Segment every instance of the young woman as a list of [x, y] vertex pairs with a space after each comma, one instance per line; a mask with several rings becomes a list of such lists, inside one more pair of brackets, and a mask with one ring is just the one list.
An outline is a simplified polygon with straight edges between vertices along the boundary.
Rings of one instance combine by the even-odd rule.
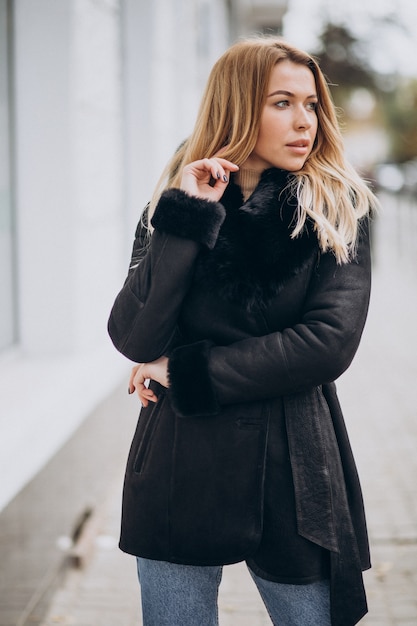
[[109, 333], [117, 349], [134, 362], [128, 392], [137, 392], [143, 406], [128, 460], [123, 499], [121, 549], [137, 556], [145, 626], [207, 626], [217, 624], [217, 593], [223, 565], [245, 560], [274, 623], [286, 626], [352, 626], [367, 612], [361, 570], [370, 567], [367, 534], [360, 487], [333, 381], [348, 368], [359, 344], [367, 313], [370, 285], [368, 215], [377, 200], [344, 157], [335, 111], [323, 76], [314, 58], [276, 38], [257, 38], [236, 43], [217, 61], [210, 76], [194, 130], [172, 159], [165, 180], [138, 225], [128, 277], [114, 304], [109, 321]]

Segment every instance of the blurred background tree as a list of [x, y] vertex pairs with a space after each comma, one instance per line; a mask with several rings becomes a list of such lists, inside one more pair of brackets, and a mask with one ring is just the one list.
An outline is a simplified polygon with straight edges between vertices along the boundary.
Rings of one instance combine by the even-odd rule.
[[366, 88], [376, 92], [375, 73], [370, 66], [367, 59], [365, 43], [350, 31], [346, 25], [326, 22], [320, 36], [319, 48], [314, 54], [320, 59], [320, 65], [330, 84], [336, 104], [341, 107], [351, 92], [357, 88]]
[[392, 161], [399, 163], [409, 161], [417, 157], [417, 79], [406, 79], [398, 82], [395, 88], [387, 92], [381, 94], [380, 100], [386, 123], [386, 127], [390, 137], [390, 157]]
[[[318, 41], [317, 48], [311, 52], [317, 57], [329, 83], [333, 98], [341, 113], [341, 121], [348, 137], [373, 128], [375, 137], [378, 129], [384, 134], [386, 144], [384, 150], [375, 143], [376, 161], [380, 152], [381, 160], [403, 163], [417, 158], [417, 79], [405, 77], [393, 72], [384, 73], [374, 68], [371, 63], [372, 56], [371, 49], [377, 41], [385, 41], [381, 33], [388, 28], [404, 31], [405, 26], [398, 21], [397, 17], [391, 15], [372, 21], [372, 35], [365, 31], [360, 34], [353, 32], [348, 23], [325, 20]], [[408, 63], [405, 57], [404, 64]]]

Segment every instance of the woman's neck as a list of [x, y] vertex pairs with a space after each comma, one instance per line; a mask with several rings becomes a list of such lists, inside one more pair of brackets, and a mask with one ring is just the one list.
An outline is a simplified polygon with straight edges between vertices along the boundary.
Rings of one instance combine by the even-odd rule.
[[235, 182], [240, 186], [244, 200], [245, 201], [250, 197], [257, 185], [259, 181], [261, 176], [261, 172], [241, 167], [235, 175]]

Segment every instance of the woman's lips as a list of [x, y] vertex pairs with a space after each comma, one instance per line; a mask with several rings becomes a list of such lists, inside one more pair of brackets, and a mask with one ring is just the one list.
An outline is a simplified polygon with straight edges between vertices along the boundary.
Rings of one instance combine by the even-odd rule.
[[309, 142], [305, 140], [297, 140], [297, 141], [286, 144], [286, 147], [290, 149], [292, 151], [298, 154], [304, 154], [308, 152], [309, 150]]

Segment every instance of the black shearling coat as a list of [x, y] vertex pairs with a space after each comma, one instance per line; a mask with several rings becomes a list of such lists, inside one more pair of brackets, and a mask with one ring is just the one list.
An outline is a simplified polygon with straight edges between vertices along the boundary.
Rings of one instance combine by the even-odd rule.
[[153, 382], [159, 402], [142, 409], [127, 464], [123, 501], [121, 550], [147, 558], [197, 565], [225, 564], [245, 560], [258, 575], [280, 582], [306, 583], [330, 575], [332, 622], [333, 626], [353, 626], [367, 611], [361, 571], [370, 567], [367, 534], [360, 486], [334, 383], [350, 364], [358, 346], [366, 318], [370, 291], [370, 256], [367, 219], [361, 223], [356, 258], [348, 264], [338, 265], [332, 253], [320, 253], [313, 226], [308, 222], [301, 236], [291, 239], [297, 207], [287, 188], [291, 175], [279, 169], [266, 170], [251, 197], [244, 203], [240, 189], [232, 180], [219, 203], [191, 197], [177, 188], [163, 192], [152, 221], [155, 230], [149, 242], [139, 223], [128, 277], [112, 308], [108, 329], [116, 348], [134, 362], [149, 362], [165, 354], [169, 356], [169, 390]]

